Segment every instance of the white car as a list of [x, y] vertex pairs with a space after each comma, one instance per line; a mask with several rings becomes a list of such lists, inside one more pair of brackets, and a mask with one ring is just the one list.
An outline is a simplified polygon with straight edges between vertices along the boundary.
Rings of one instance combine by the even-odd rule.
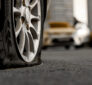
[[74, 40], [74, 44], [75, 46], [79, 46], [83, 45], [83, 44], [88, 42], [89, 41], [90, 31], [87, 25], [84, 23], [79, 22], [79, 23], [76, 24], [75, 27], [76, 30], [72, 36], [73, 40]]

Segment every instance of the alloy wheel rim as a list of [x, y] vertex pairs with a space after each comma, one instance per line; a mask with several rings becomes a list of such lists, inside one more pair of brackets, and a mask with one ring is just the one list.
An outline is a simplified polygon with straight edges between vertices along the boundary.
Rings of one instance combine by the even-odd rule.
[[15, 29], [14, 30], [17, 43], [18, 49], [22, 57], [25, 62], [32, 62], [34, 59], [37, 53], [39, 45], [40, 40], [41, 28], [41, 9], [40, 0], [20, 0], [20, 5], [18, 1], [19, 0], [14, 0], [13, 10], [14, 18]]

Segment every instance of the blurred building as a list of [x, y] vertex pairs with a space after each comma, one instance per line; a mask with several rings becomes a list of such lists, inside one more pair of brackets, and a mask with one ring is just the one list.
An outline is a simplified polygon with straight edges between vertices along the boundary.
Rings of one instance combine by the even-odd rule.
[[67, 22], [65, 21], [72, 23], [73, 21], [73, 9], [72, 11], [73, 7], [72, 4], [72, 0], [54, 0], [51, 2], [50, 9], [50, 21], [56, 21]]
[[46, 29], [48, 26], [48, 22], [69, 22], [72, 26], [73, 22], [73, 18], [76, 17], [81, 21], [89, 25], [90, 29], [92, 29], [92, 24], [91, 26], [92, 18], [92, 14], [91, 16], [92, 8], [92, 0], [52, 0], [50, 4], [49, 11], [48, 9], [48, 14], [45, 26]]
[[73, 0], [73, 16], [75, 17], [80, 21], [86, 24], [88, 24], [88, 9], [87, 5], [88, 7], [87, 1], [89, 0]]
[[68, 22], [72, 24], [73, 22], [73, 0], [52, 0], [49, 7], [47, 19], [45, 26], [46, 28], [48, 24], [48, 22]]

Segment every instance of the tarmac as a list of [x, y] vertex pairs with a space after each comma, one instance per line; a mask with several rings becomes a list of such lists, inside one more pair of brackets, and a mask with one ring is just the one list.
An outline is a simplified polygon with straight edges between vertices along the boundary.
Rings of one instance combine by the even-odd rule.
[[41, 65], [32, 67], [28, 67], [12, 69], [0, 70], [0, 85], [92, 85], [92, 48], [82, 48], [77, 50], [73, 48], [69, 50], [65, 50], [64, 48], [60, 47], [51, 47], [46, 50], [42, 51], [42, 57], [43, 63]]

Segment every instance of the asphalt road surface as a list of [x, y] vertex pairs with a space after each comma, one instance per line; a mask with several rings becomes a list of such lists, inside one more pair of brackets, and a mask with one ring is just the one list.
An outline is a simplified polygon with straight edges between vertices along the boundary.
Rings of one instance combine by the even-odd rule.
[[51, 48], [47, 50], [42, 52], [42, 57], [43, 63], [41, 65], [32, 67], [18, 68], [14, 69], [0, 70], [0, 85], [92, 85], [92, 49], [88, 48], [76, 50], [73, 49], [69, 50], [70, 51], [64, 49], [60, 47], [54, 47], [52, 48]]

